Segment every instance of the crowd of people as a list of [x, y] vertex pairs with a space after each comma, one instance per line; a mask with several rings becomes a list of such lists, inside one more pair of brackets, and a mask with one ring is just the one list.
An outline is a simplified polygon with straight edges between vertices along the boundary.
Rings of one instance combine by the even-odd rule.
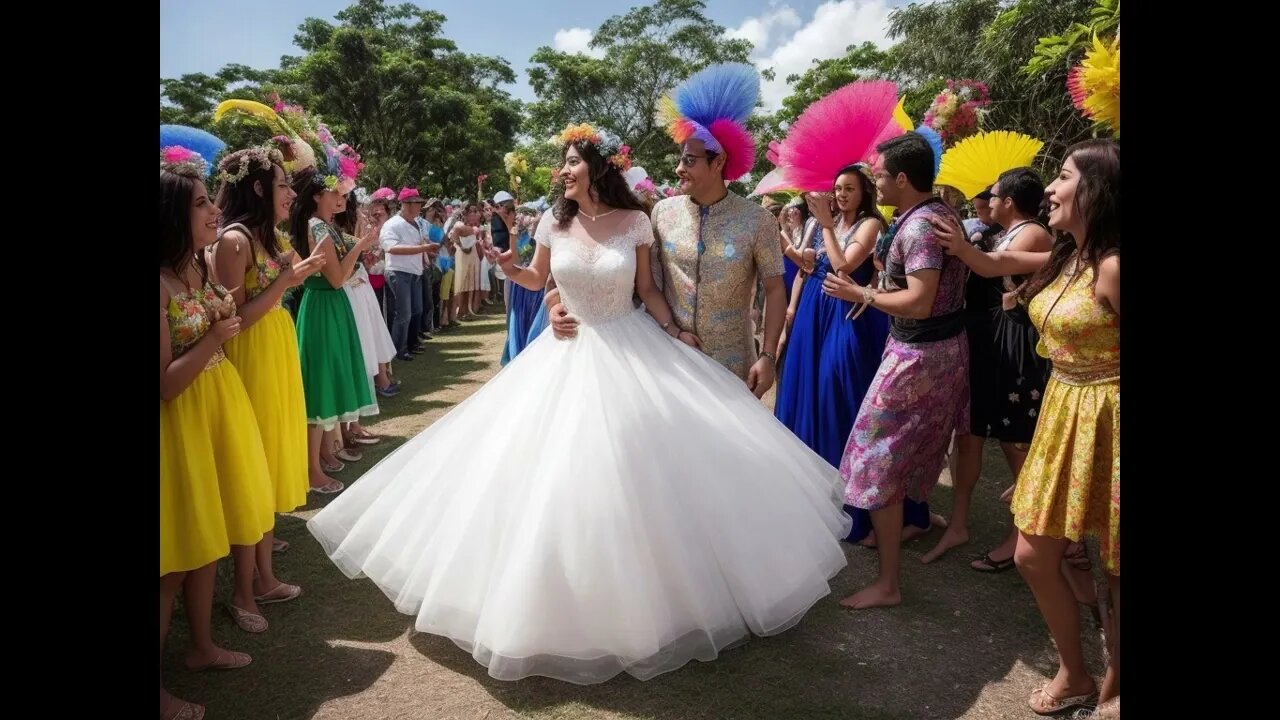
[[[628, 180], [630, 148], [605, 128], [571, 124], [555, 141], [563, 153], [554, 206], [522, 205], [506, 190], [476, 202], [423, 198], [414, 187], [355, 193], [360, 156], [295, 107], [285, 110], [297, 134], [224, 154], [215, 168], [188, 148], [161, 151], [161, 648], [179, 590], [192, 632], [184, 662], [190, 670], [239, 668], [252, 660], [212, 641], [214, 566], [226, 554], [234, 559], [233, 589], [224, 607], [241, 631], [268, 632], [267, 605], [296, 599], [303, 590], [276, 575], [274, 517], [306, 505], [308, 492], [336, 496], [307, 525], [329, 557], [348, 577], [370, 577], [422, 631], [447, 636], [502, 680], [544, 675], [575, 683], [599, 683], [623, 671], [643, 680], [717, 654], [752, 635], [774, 635], [797, 624], [847, 563], [841, 541], [872, 547], [879, 556], [879, 575], [840, 604], [857, 611], [902, 605], [901, 543], [937, 531], [927, 564], [965, 543], [986, 438], [997, 440], [1016, 483], [1003, 494], [1011, 514], [1008, 537], [970, 561], [978, 573], [1018, 569], [1033, 593], [1060, 655], [1059, 671], [1027, 700], [1036, 714], [1119, 712], [1119, 143], [1096, 139], [1069, 148], [1055, 177], [1042, 179], [1025, 156], [1008, 152], [976, 182], [946, 185], [948, 153], [929, 130], [892, 120], [893, 83], [855, 82], [814, 105], [780, 144], [776, 162], [791, 200], [754, 202], [727, 189], [755, 160], [746, 120], [759, 94], [759, 77], [750, 66], [724, 65], [695, 74], [666, 101], [679, 187], [669, 196]], [[499, 303], [507, 314], [502, 370], [470, 398], [348, 485], [333, 477], [382, 440], [360, 424], [379, 413], [378, 400], [402, 391], [393, 365], [416, 360], [426, 342]], [[1107, 637], [1107, 674], [1100, 684], [1089, 674], [1078, 620], [1080, 603], [1090, 606]], [[954, 490], [950, 519], [930, 511], [930, 493], [949, 464]], [[203, 707], [168, 695], [161, 684], [161, 718], [203, 718]], [[476, 435], [496, 438], [492, 452], [456, 455], [437, 451]], [[1106, 592], [1096, 593], [1089, 552], [1101, 563]], [[858, 116], [828, 112], [857, 95]], [[758, 400], [777, 385], [772, 410]]]

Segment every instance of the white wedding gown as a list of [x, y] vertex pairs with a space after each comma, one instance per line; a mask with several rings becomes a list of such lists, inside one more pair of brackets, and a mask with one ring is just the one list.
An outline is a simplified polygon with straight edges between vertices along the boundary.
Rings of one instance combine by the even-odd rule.
[[534, 236], [551, 250], [551, 267], [567, 309], [581, 320], [577, 338], [562, 341], [545, 332], [476, 393], [373, 468], [307, 523], [332, 560], [348, 577], [370, 577], [403, 613], [416, 616], [416, 630], [447, 637], [504, 681], [539, 675], [581, 684], [602, 682], [624, 671], [644, 681], [693, 660], [712, 661], [721, 650], [755, 635], [774, 635], [796, 625], [811, 606], [830, 592], [828, 581], [847, 563], [839, 542], [851, 524], [842, 510], [843, 486], [838, 471], [803, 444], [750, 393], [742, 381], [711, 359], [668, 336], [647, 313], [632, 306], [637, 246], [654, 241], [647, 216], [640, 212], [620, 211], [591, 225], [613, 227], [601, 245], [588, 238], [579, 218], [562, 232], [548, 211]]

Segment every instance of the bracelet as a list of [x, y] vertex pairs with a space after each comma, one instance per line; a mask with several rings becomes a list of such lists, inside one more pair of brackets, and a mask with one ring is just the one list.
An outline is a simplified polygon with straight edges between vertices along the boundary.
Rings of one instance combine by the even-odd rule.
[[874, 305], [876, 294], [873, 290], [867, 287], [861, 288], [863, 296], [864, 303], [868, 305]]
[[768, 351], [762, 351], [760, 354], [761, 357], [766, 357], [770, 359], [772, 363], [776, 366], [777, 362], [776, 354]]

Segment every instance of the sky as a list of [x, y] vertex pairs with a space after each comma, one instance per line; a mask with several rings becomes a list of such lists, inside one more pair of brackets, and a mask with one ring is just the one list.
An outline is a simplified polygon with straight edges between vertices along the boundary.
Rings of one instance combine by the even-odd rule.
[[[332, 21], [335, 14], [352, 3], [347, 0], [160, 0], [160, 78], [169, 78], [196, 72], [212, 74], [227, 64], [237, 63], [261, 69], [278, 67], [281, 56], [302, 54], [292, 41], [298, 25], [309, 16]], [[707, 0], [707, 16], [726, 29], [726, 35], [749, 39], [757, 46], [752, 59], [761, 68], [773, 67], [777, 72], [776, 81], [763, 83], [764, 108], [774, 110], [789, 93], [785, 80], [789, 74], [803, 72], [814, 60], [842, 56], [847, 45], [870, 41], [883, 48], [890, 44], [885, 35], [888, 13], [893, 7], [906, 4], [906, 0]], [[536, 48], [546, 45], [567, 52], [591, 52], [587, 46], [594, 30], [607, 18], [621, 14], [644, 0], [601, 0], [591, 3], [552, 0], [514, 1], [472, 0], [445, 2], [418, 0], [412, 4], [439, 11], [448, 18], [443, 33], [464, 52], [505, 57], [516, 72], [518, 82], [505, 89], [525, 102], [535, 100], [525, 71]]]

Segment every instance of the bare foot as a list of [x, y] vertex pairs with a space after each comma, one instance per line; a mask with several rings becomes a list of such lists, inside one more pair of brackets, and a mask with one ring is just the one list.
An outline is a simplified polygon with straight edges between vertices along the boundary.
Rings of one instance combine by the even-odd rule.
[[878, 581], [872, 585], [840, 601], [841, 606], [852, 609], [865, 609], [877, 607], [891, 607], [899, 605], [901, 601], [900, 591], [897, 587], [890, 588], [887, 583]]
[[951, 549], [966, 544], [969, 540], [967, 528], [959, 527], [953, 527], [946, 530], [941, 538], [934, 548], [922, 556], [921, 563], [928, 564], [938, 559]]

